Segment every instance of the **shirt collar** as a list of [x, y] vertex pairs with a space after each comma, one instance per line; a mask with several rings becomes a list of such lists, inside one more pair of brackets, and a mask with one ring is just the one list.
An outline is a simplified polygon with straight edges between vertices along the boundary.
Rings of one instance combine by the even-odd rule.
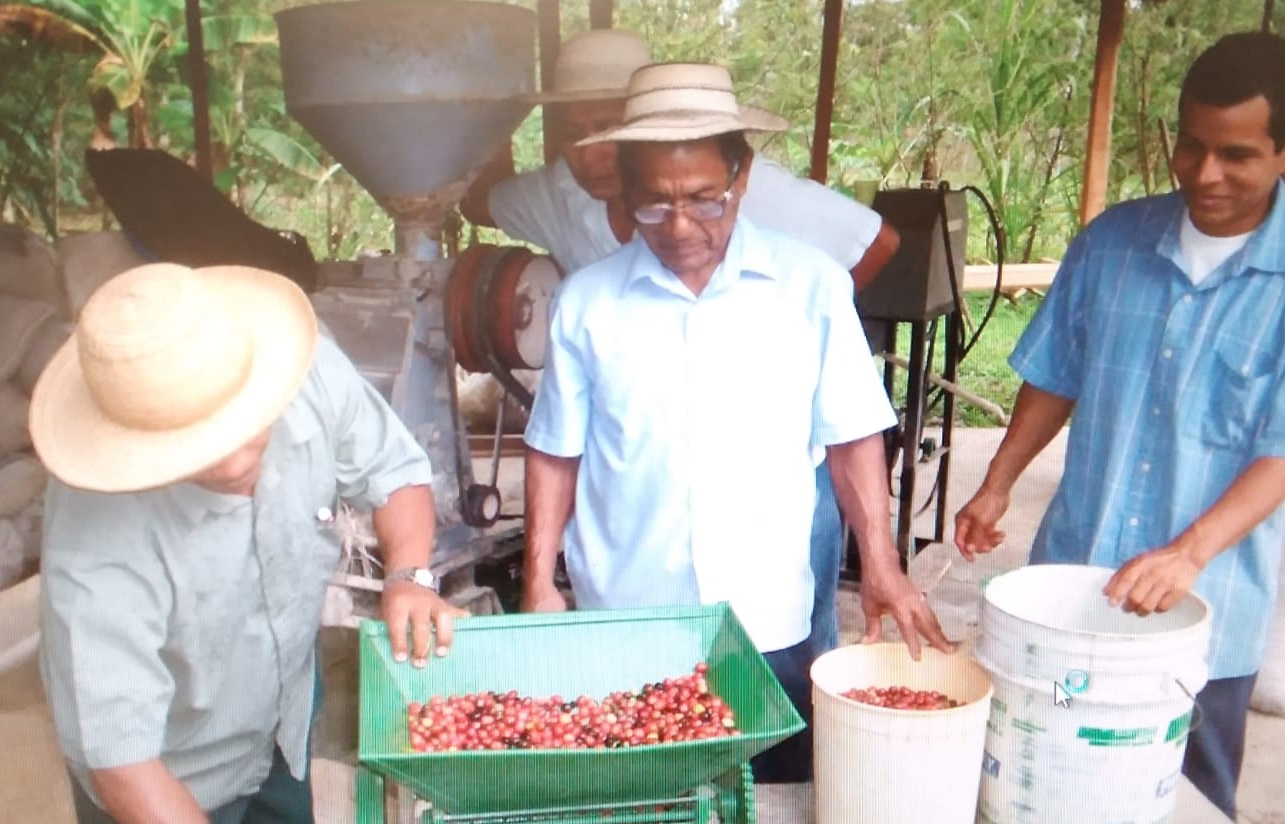
[[553, 181], [568, 204], [574, 204], [585, 201], [597, 202], [578, 184], [564, 158], [559, 154], [553, 166]]
[[250, 504], [250, 499], [243, 496], [228, 495], [214, 492], [189, 482], [180, 482], [166, 487], [162, 492], [172, 507], [178, 512], [189, 528], [194, 527], [202, 522], [207, 516], [227, 514], [239, 508]]
[[[277, 467], [277, 461], [283, 450], [288, 451], [322, 433], [320, 423], [311, 411], [297, 400], [290, 404], [274, 424], [272, 434], [263, 458], [264, 463], [257, 491], [270, 490], [280, 482], [281, 474]], [[170, 503], [192, 527], [202, 522], [207, 516], [227, 514], [250, 503], [247, 497], [214, 492], [189, 482], [181, 482], [165, 487], [164, 492]]]
[[[1237, 274], [1250, 270], [1285, 274], [1285, 196], [1285, 181], [1278, 181], [1273, 194], [1273, 203], [1266, 217], [1251, 234], [1242, 250], [1233, 255], [1232, 259], [1237, 261], [1231, 268], [1231, 274]], [[1180, 191], [1167, 196], [1172, 198], [1177, 206], [1171, 211], [1162, 211], [1162, 220], [1168, 220], [1164, 227], [1156, 250], [1186, 272], [1180, 245], [1181, 228], [1186, 210]], [[1223, 280], [1223, 276], [1216, 274], [1204, 283]]]
[[[781, 276], [781, 268], [762, 232], [743, 216], [738, 215], [722, 262], [715, 271], [702, 295], [711, 295], [730, 287], [747, 274], [776, 280]], [[627, 257], [627, 268], [622, 291], [627, 291], [642, 281], [648, 281], [669, 292], [693, 301], [697, 299], [655, 255], [640, 234], [636, 234], [627, 246], [633, 250]]]

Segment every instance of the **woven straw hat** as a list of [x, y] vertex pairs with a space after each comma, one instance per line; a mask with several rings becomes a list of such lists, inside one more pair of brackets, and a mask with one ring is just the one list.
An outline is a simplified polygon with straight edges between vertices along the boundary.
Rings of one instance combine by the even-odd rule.
[[524, 96], [525, 101], [535, 103], [552, 103], [620, 99], [626, 97], [629, 80], [635, 70], [652, 62], [650, 47], [640, 36], [630, 31], [609, 29], [592, 29], [569, 38], [561, 45], [554, 70], [552, 88], [542, 92]]
[[618, 141], [676, 142], [699, 139], [736, 131], [783, 131], [789, 126], [785, 118], [757, 108], [741, 106], [737, 103], [730, 73], [723, 66], [689, 63], [662, 63], [642, 67], [631, 76], [622, 125], [579, 141], [578, 145]]
[[221, 266], [196, 269], [159, 262], [131, 269], [104, 283], [85, 303], [74, 334], [49, 362], [34, 388], [29, 421], [34, 448], [50, 472], [69, 486], [104, 492], [140, 491], [180, 481], [220, 461], [270, 426], [294, 397], [311, 367], [317, 339], [317, 320], [306, 295], [287, 278], [251, 267]]

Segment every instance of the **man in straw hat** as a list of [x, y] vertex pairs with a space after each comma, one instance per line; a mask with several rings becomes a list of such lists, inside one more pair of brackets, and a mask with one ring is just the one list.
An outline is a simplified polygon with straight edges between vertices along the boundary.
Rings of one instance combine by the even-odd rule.
[[396, 658], [407, 660], [407, 632], [413, 633], [410, 655], [422, 667], [435, 631], [438, 655], [451, 643], [451, 619], [464, 613], [439, 598], [427, 571], [435, 526], [429, 461], [408, 431], [332, 341], [318, 335], [317, 322], [304, 292], [282, 276], [244, 267], [190, 268], [150, 263], [110, 279], [86, 302], [73, 337], [51, 360], [34, 389], [30, 418], [34, 446], [53, 476], [46, 496], [40, 665], [81, 824], [312, 822], [308, 744], [318, 675], [315, 648], [327, 580], [340, 561], [340, 545], [328, 521], [340, 498], [371, 508], [387, 574], [381, 604]]
[[[825, 448], [840, 503], [861, 537], [866, 641], [880, 638], [882, 615], [892, 614], [913, 654], [919, 656], [921, 635], [941, 651], [951, 649], [926, 601], [901, 570], [891, 535], [882, 432], [896, 421], [864, 340], [848, 273], [819, 250], [756, 226], [739, 212], [748, 179], [746, 130], [783, 130], [786, 122], [772, 114], [738, 106], [727, 70], [708, 64], [658, 64], [634, 72], [622, 124], [584, 142], [616, 141], [625, 201], [639, 233], [633, 241], [563, 282], [553, 314], [544, 377], [526, 433], [527, 554], [524, 605], [537, 611], [566, 608], [552, 580], [558, 546], [563, 543], [577, 604], [595, 609], [729, 601], [805, 719], [811, 717], [808, 669], [814, 657], [809, 638], [814, 583], [808, 554], [814, 500], [815, 447]], [[804, 733], [754, 760], [755, 775], [761, 781], [806, 781], [811, 767], [810, 737]]]
[[[626, 30], [596, 29], [575, 35], [563, 43], [555, 66], [552, 89], [531, 97], [545, 106], [546, 117], [555, 117], [561, 138], [557, 162], [516, 176], [507, 150], [481, 177], [461, 206], [465, 216], [476, 223], [497, 226], [510, 236], [546, 248], [568, 274], [608, 255], [635, 236], [635, 223], [622, 195], [613, 141], [579, 145], [579, 140], [622, 124], [630, 74], [651, 62], [651, 49], [639, 35]], [[796, 177], [776, 163], [751, 151], [745, 157], [747, 189], [739, 205], [740, 212], [758, 225], [815, 246], [851, 272], [858, 291], [873, 279], [898, 249], [899, 236], [875, 211], [813, 181]], [[843, 550], [842, 524], [826, 462], [821, 462], [816, 471], [817, 499], [811, 540], [815, 588], [812, 624], [812, 643], [819, 653], [838, 645], [837, 590]]]

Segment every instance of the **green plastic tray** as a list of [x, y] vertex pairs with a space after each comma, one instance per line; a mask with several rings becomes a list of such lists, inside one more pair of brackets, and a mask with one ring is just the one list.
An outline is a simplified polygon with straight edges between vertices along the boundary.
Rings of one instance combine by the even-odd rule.
[[[476, 617], [457, 622], [453, 649], [446, 659], [433, 659], [424, 670], [393, 662], [382, 622], [366, 621], [360, 631], [360, 709], [359, 758], [363, 765], [406, 787], [441, 810], [455, 815], [672, 798], [738, 768], [753, 756], [804, 728], [803, 722], [729, 607], [719, 606]], [[725, 738], [604, 750], [521, 750], [418, 754], [410, 749], [405, 714], [406, 703], [431, 696], [514, 690], [534, 697], [560, 694], [569, 700], [583, 693], [594, 698], [686, 673], [702, 660], [709, 662], [708, 683], [734, 710], [741, 734]]]

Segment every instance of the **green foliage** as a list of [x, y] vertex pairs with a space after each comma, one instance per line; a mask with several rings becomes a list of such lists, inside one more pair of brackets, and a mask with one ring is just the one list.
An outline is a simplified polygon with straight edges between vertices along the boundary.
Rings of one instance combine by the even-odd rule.
[[[845, 191], [857, 180], [878, 178], [887, 186], [916, 186], [923, 175], [981, 188], [994, 203], [1006, 230], [1008, 260], [1057, 258], [1078, 227], [1078, 208], [1098, 3], [1094, 0], [869, 0], [844, 4], [830, 150], [830, 183]], [[56, 16], [97, 46], [96, 53], [60, 55], [61, 72], [30, 58], [5, 65], [4, 127], [0, 135], [0, 201], [9, 216], [56, 234], [60, 220], [67, 228], [92, 225], [99, 216], [77, 211], [89, 204], [79, 157], [93, 128], [86, 87], [108, 90], [118, 107], [130, 111], [108, 124], [184, 158], [193, 155], [191, 95], [187, 87], [187, 48], [181, 0], [42, 0], [27, 5]], [[305, 233], [318, 253], [343, 256], [389, 244], [387, 217], [285, 112], [273, 13], [302, 0], [205, 0], [204, 34], [216, 181], [252, 218]], [[802, 174], [810, 167], [822, 25], [822, 0], [616, 0], [615, 22], [644, 34], [660, 60], [712, 60], [729, 66], [744, 101], [780, 112], [792, 123], [787, 133], [759, 140], [761, 150]], [[1120, 61], [1109, 199], [1116, 200], [1169, 188], [1158, 122], [1175, 129], [1177, 86], [1191, 58], [1224, 31], [1258, 27], [1262, 4], [1198, 0], [1130, 4]], [[514, 135], [514, 156], [519, 169], [543, 162], [541, 111], [535, 110]], [[993, 237], [975, 212], [968, 251], [971, 260], [993, 260]], [[559, 4], [564, 36], [588, 27], [588, 2]]]

